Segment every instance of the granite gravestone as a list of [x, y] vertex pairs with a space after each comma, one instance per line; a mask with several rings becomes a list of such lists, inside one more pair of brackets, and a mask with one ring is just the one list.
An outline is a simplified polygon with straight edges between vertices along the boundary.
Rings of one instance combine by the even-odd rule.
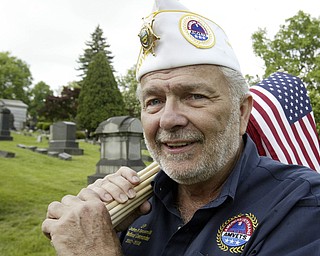
[[50, 132], [51, 138], [49, 142], [49, 146], [48, 151], [49, 152], [67, 153], [71, 155], [83, 155], [83, 149], [80, 149], [79, 146], [78, 142], [76, 142], [76, 127], [75, 123], [62, 121], [63, 122], [58, 122], [53, 124], [50, 128]]
[[138, 119], [127, 116], [111, 117], [100, 124], [94, 133], [99, 137], [101, 145], [100, 152], [100, 160], [96, 165], [96, 172], [94, 175], [88, 176], [88, 184], [93, 183], [96, 179], [101, 178], [108, 174], [116, 172], [121, 166], [127, 166], [137, 171], [142, 170], [145, 166], [142, 160], [141, 151], [141, 142], [143, 138], [143, 134], [141, 122]]
[[10, 136], [10, 115], [11, 113], [9, 109], [7, 108], [0, 108], [0, 140], [5, 140], [12, 141], [13, 139], [14, 138]]

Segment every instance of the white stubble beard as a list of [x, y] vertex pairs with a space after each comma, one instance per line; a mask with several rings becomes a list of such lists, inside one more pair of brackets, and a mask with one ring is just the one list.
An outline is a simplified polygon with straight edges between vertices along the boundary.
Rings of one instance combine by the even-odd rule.
[[197, 130], [196, 132], [185, 132], [182, 130], [176, 133], [184, 134], [177, 136], [188, 138], [196, 138], [204, 144], [204, 147], [199, 159], [187, 167], [179, 168], [179, 162], [183, 162], [189, 160], [193, 155], [188, 153], [178, 154], [179, 155], [172, 154], [162, 155], [161, 148], [161, 144], [157, 139], [165, 140], [175, 138], [174, 132], [169, 132], [161, 130], [158, 131], [154, 148], [151, 145], [146, 139], [146, 145], [151, 155], [159, 164], [166, 174], [172, 179], [178, 183], [181, 184], [189, 185], [201, 182], [207, 180], [216, 174], [233, 158], [234, 158], [239, 148], [240, 144], [239, 134], [240, 124], [239, 116], [237, 112], [233, 110], [227, 123], [225, 130], [220, 132], [210, 141], [205, 141], [204, 135]]

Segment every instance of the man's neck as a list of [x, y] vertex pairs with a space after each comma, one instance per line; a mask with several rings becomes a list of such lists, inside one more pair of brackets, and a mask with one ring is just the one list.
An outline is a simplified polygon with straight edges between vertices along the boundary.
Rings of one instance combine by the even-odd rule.
[[196, 211], [213, 200], [218, 197], [224, 184], [232, 171], [240, 156], [243, 149], [243, 144], [241, 144], [239, 150], [233, 160], [228, 163], [225, 167], [209, 179], [203, 182], [198, 183], [194, 184], [188, 185], [179, 184], [178, 189], [177, 201], [178, 203], [178, 208], [185, 223], [189, 221], [192, 217]]

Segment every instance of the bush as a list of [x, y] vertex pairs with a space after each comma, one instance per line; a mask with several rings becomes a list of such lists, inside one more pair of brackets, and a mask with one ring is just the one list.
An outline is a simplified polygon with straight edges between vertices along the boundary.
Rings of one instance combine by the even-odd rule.
[[37, 128], [38, 129], [46, 131], [49, 131], [50, 127], [50, 125], [53, 123], [47, 122], [38, 122], [36, 126]]
[[86, 137], [85, 132], [83, 131], [76, 131], [76, 139], [85, 139]]

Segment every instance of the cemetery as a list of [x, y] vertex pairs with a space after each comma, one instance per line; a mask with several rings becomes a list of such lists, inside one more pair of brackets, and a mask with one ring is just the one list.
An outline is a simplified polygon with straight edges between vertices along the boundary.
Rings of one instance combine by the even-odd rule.
[[10, 117], [12, 118], [12, 122], [10, 124], [10, 129], [14, 129], [19, 130], [23, 129], [26, 122], [27, 112], [27, 108], [28, 106], [26, 104], [19, 100], [0, 99], [0, 108], [4, 108], [8, 109], [14, 118]]
[[[10, 130], [8, 126], [8, 111], [2, 111], [0, 117], [0, 136], [6, 140], [0, 140], [0, 174], [2, 178], [0, 182], [0, 230], [1, 228], [0, 239], [5, 246], [0, 246], [0, 255], [21, 255], [22, 250], [24, 255], [45, 255], [55, 255], [53, 249], [41, 232], [41, 224], [45, 216], [46, 210], [49, 202], [59, 200], [66, 194], [76, 194], [89, 183], [113, 171], [123, 164], [131, 164], [137, 171], [142, 169], [150, 162], [144, 162], [143, 159], [151, 160], [140, 152], [147, 152], [142, 145], [142, 132], [140, 120], [126, 116], [111, 118], [102, 122], [96, 130], [97, 142], [76, 139], [76, 124], [71, 122], [57, 122], [52, 125], [49, 136], [44, 136], [39, 132], [28, 133], [20, 131]], [[20, 245], [12, 247], [13, 242]]]

